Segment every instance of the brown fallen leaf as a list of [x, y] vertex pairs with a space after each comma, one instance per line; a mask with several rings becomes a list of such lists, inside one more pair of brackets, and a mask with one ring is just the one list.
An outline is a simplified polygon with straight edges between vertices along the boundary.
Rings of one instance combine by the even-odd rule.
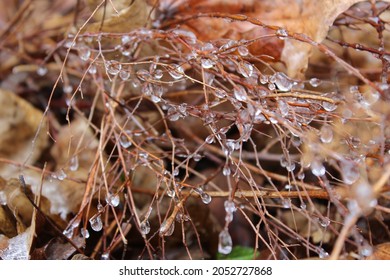
[[366, 260], [390, 260], [390, 244], [388, 241], [387, 243], [383, 243], [375, 246], [374, 249], [374, 251], [372, 255], [366, 258]]
[[[2, 108], [0, 111], [0, 158], [14, 161], [20, 163], [30, 164], [35, 162], [41, 154], [41, 153], [46, 146], [48, 141], [46, 123], [41, 121], [43, 117], [43, 113], [21, 98], [9, 91], [0, 89], [0, 104], [2, 104]], [[0, 174], [5, 177], [11, 177], [14, 172], [18, 171], [17, 167], [4, 163], [0, 163]]]
[[[201, 0], [182, 0], [178, 1], [162, 0], [158, 8], [164, 16], [163, 19], [179, 18], [189, 15], [196, 15], [200, 13], [210, 13], [214, 12], [233, 14], [244, 14], [250, 17], [255, 18], [266, 24], [282, 27], [289, 33], [302, 33], [319, 43], [323, 41], [335, 19], [355, 3], [361, 2], [361, 0], [329, 0], [315, 1], [305, 0], [301, 1], [293, 0], [265, 0], [261, 1], [249, 0], [235, 1], [215, 0], [211, 1]], [[281, 60], [286, 64], [287, 74], [291, 77], [301, 77], [306, 70], [312, 49], [312, 45], [291, 39], [280, 40], [272, 36], [265, 39], [261, 39], [249, 48], [253, 55], [271, 55], [276, 61]], [[260, 38], [274, 33], [244, 21], [230, 22], [226, 19], [208, 18], [199, 18], [185, 22], [183, 26], [196, 33], [199, 39], [208, 41], [217, 38], [228, 38], [236, 40]]]

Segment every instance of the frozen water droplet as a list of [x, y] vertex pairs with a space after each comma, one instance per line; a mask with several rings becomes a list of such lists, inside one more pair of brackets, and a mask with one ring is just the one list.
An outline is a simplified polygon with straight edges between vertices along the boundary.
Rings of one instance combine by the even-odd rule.
[[61, 181], [62, 181], [67, 178], [67, 175], [63, 169], [58, 170], [55, 174], [55, 178], [56, 178]]
[[141, 234], [144, 234], [145, 235], [149, 233], [151, 228], [150, 229], [150, 224], [148, 220], [145, 220], [141, 222], [140, 225], [140, 230]]
[[102, 254], [100, 259], [103, 260], [109, 260], [110, 254], [109, 252], [106, 252]]
[[285, 91], [283, 92], [290, 91], [293, 85], [293, 82], [282, 72], [276, 72], [278, 73], [274, 74], [275, 82], [276, 85], [280, 91]]
[[286, 165], [286, 170], [289, 172], [291, 172], [295, 170], [296, 166], [297, 165], [293, 162], [291, 162], [291, 163]]
[[237, 69], [240, 74], [246, 78], [248, 78], [252, 76], [253, 74], [254, 68], [252, 64], [246, 61], [240, 61], [238, 64]]
[[200, 154], [194, 154], [193, 157], [194, 161], [198, 162], [199, 161], [203, 158], [202, 157]]
[[350, 185], [356, 182], [360, 177], [360, 173], [359, 166], [354, 162], [352, 161], [346, 160], [341, 163], [341, 168], [343, 179], [343, 180], [345, 183]]
[[97, 206], [97, 209], [99, 213], [103, 212], [104, 208], [102, 204], [100, 202]]
[[285, 117], [288, 115], [289, 111], [289, 105], [287, 104], [288, 103], [282, 100], [279, 100], [278, 103], [279, 110], [282, 116]]
[[326, 170], [323, 164], [320, 160], [316, 159], [314, 159], [311, 163], [310, 167], [313, 174], [313, 175], [318, 176], [323, 176], [325, 174]]
[[298, 147], [300, 146], [302, 142], [300, 137], [298, 136], [292, 136], [291, 139], [291, 144], [292, 142], [293, 146]]
[[214, 63], [211, 59], [206, 58], [202, 58], [201, 60], [201, 64], [203, 68], [208, 69], [213, 67]]
[[242, 56], [246, 56], [250, 53], [249, 52], [247, 47], [242, 45], [241, 47], [240, 45], [237, 49], [237, 50], [241, 57]]
[[229, 166], [226, 165], [226, 167], [225, 165], [222, 172], [224, 176], [229, 176], [231, 174], [231, 170]]
[[39, 68], [38, 66], [37, 73], [39, 76], [45, 76], [47, 74], [48, 70], [45, 66], [40, 66]]
[[120, 78], [124, 81], [128, 80], [130, 77], [130, 72], [124, 70], [120, 70], [119, 75]]
[[319, 222], [321, 226], [325, 228], [329, 226], [330, 224], [330, 219], [328, 217], [324, 217], [322, 220], [321, 218]]
[[319, 251], [318, 255], [319, 253], [319, 258], [322, 259], [326, 258], [330, 255], [322, 248], [320, 248]]
[[171, 64], [171, 69], [169, 70], [169, 74], [170, 74], [172, 78], [176, 80], [182, 78], [184, 73], [184, 71], [182, 67], [176, 64]]
[[218, 87], [215, 91], [215, 95], [219, 98], [223, 98], [226, 97], [226, 93], [223, 89], [219, 88]]
[[281, 167], [286, 167], [288, 165], [288, 161], [284, 155], [280, 158], [280, 163]]
[[320, 130], [320, 138], [323, 143], [328, 143], [332, 142], [333, 138], [333, 130], [331, 126], [327, 124], [326, 124], [322, 126]]
[[129, 148], [132, 144], [132, 143], [129, 139], [129, 135], [131, 135], [131, 132], [127, 131], [124, 133], [126, 134], [122, 134], [119, 139], [119, 142], [121, 146], [125, 149]]
[[102, 230], [103, 226], [102, 219], [101, 221], [101, 216], [99, 215], [95, 217], [92, 217], [89, 221], [92, 229], [97, 232]]
[[204, 204], [208, 204], [210, 203], [212, 199], [210, 195], [204, 192], [200, 195], [202, 200]]
[[214, 141], [214, 135], [210, 135], [206, 137], [205, 142], [208, 144], [212, 144]]
[[119, 73], [122, 68], [122, 66], [119, 62], [112, 60], [108, 61], [106, 61], [105, 66], [108, 73], [115, 76], [116, 75]]
[[192, 32], [187, 30], [177, 29], [175, 30], [173, 30], [172, 33], [183, 38], [188, 44], [196, 44], [197, 40], [197, 39], [196, 35]]
[[306, 210], [307, 208], [307, 207], [306, 203], [302, 202], [300, 205], [300, 207], [302, 210]]
[[273, 83], [268, 83], [268, 89], [271, 90], [275, 90], [276, 88], [275, 84]]
[[289, 198], [285, 198], [287, 199], [282, 199], [282, 204], [283, 208], [288, 209], [292, 208], [291, 207], [291, 199]]
[[247, 95], [246, 91], [244, 87], [240, 85], [236, 85], [233, 90], [235, 98], [240, 101], [244, 101], [247, 100]]
[[73, 90], [73, 87], [70, 85], [68, 85], [63, 88], [63, 92], [67, 94], [71, 94]]
[[168, 186], [167, 191], [167, 195], [172, 198], [175, 197], [176, 194], [174, 189], [173, 188], [169, 188]]
[[227, 254], [231, 253], [233, 246], [232, 239], [227, 229], [225, 229], [221, 231], [219, 235], [218, 252], [222, 254]]
[[174, 221], [172, 221], [169, 219], [167, 219], [161, 224], [159, 232], [160, 236], [171, 236], [173, 234], [175, 226], [174, 225]]
[[31, 236], [31, 228], [28, 228], [28, 229], [14, 237], [9, 239], [6, 245], [0, 249], [0, 256], [2, 260], [27, 260], [29, 259], [29, 255], [30, 245], [29, 247]]
[[317, 78], [311, 78], [309, 81], [310, 85], [313, 87], [317, 87], [321, 84], [321, 80]]
[[299, 172], [297, 175], [297, 177], [299, 180], [303, 180], [305, 177], [305, 173], [303, 172]]
[[236, 211], [236, 207], [234, 202], [230, 200], [226, 200], [224, 203], [224, 207], [226, 212], [228, 213], [232, 213]]
[[163, 71], [160, 69], [156, 69], [154, 73], [154, 78], [160, 80], [163, 76]]
[[80, 57], [83, 61], [87, 61], [90, 58], [91, 52], [90, 48], [86, 46], [85, 46], [78, 48], [78, 53]]
[[80, 232], [82, 237], [85, 237], [83, 238], [88, 239], [90, 236], [89, 231], [87, 229], [83, 228], [81, 228]]
[[267, 75], [263, 75], [261, 74], [259, 79], [261, 84], [267, 84], [269, 82], [268, 77]]
[[325, 110], [329, 112], [334, 111], [337, 107], [338, 106], [334, 103], [329, 102], [325, 101], [323, 103], [322, 101], [322, 106], [324, 109]]
[[359, 249], [359, 253], [364, 257], [367, 257], [372, 255], [373, 253], [373, 248], [367, 241], [363, 241], [363, 243], [360, 247]]
[[287, 190], [292, 190], [293, 188], [293, 186], [289, 184], [286, 184], [284, 188]]
[[6, 205], [7, 203], [7, 196], [5, 192], [4, 191], [0, 191], [0, 205]]
[[173, 176], [178, 176], [179, 174], [179, 168], [177, 167], [173, 170], [173, 174], [172, 172]]
[[107, 203], [108, 204], [114, 207], [117, 207], [118, 206], [120, 202], [120, 198], [118, 194], [113, 195], [115, 194], [108, 193], [105, 199]]
[[128, 35], [123, 35], [121, 38], [121, 40], [122, 44], [126, 44], [130, 42], [131, 41], [131, 37]]
[[288, 38], [288, 34], [287, 30], [286, 30], [282, 28], [281, 28], [277, 30], [276, 33], [276, 34], [278, 38], [284, 40], [287, 36]]
[[97, 72], [97, 69], [95, 65], [94, 64], [90, 65], [90, 66], [88, 70], [88, 73], [93, 75], [94, 74], [98, 73]]
[[229, 212], [226, 212], [225, 218], [225, 222], [229, 223], [233, 221], [233, 213]]
[[79, 162], [78, 157], [79, 156], [75, 155], [70, 159], [69, 168], [69, 170], [73, 171], [77, 171], [77, 170], [79, 167]]

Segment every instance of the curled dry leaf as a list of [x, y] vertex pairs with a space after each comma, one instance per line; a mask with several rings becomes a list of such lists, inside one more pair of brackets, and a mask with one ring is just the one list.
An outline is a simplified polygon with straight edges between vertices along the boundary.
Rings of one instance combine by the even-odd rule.
[[384, 243], [377, 245], [374, 247], [374, 251], [372, 255], [366, 258], [368, 260], [390, 260], [390, 243], [388, 242], [386, 243]]
[[[162, 0], [160, 4], [160, 9], [164, 16], [179, 18], [188, 15], [195, 15], [199, 13], [207, 13], [216, 12], [234, 14], [243, 14], [261, 20], [263, 23], [283, 28], [290, 33], [302, 33], [308, 36], [316, 42], [322, 42], [327, 34], [336, 17], [361, 0], [324, 0], [320, 1], [300, 0], [272, 0], [258, 1], [252, 0], [232, 1], [212, 0], [214, 1], [182, 0], [178, 1]], [[247, 22], [230, 22], [225, 19], [207, 18], [201, 18], [186, 22], [185, 27], [196, 33], [201, 40], [211, 40], [216, 38], [247, 39], [262, 38], [249, 47], [253, 55], [269, 55], [285, 63], [287, 68], [287, 74], [292, 77], [301, 76], [306, 70], [311, 52], [312, 46], [306, 43], [291, 39], [279, 40], [274, 36], [270, 36], [274, 31], [266, 30]]]
[[[14, 161], [20, 163], [30, 164], [35, 162], [41, 154], [47, 143], [46, 125], [44, 121], [41, 123], [43, 117], [43, 113], [21, 98], [9, 91], [0, 89], [0, 104], [2, 104], [2, 108], [0, 111], [0, 158]], [[9, 164], [0, 163], [0, 172], [2, 176], [9, 177], [16, 171], [16, 167]]]

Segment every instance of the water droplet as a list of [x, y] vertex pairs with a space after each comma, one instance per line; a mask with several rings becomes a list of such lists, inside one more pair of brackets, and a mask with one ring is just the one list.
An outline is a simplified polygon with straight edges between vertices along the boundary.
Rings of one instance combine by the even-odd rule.
[[306, 203], [302, 202], [300, 205], [300, 207], [302, 210], [306, 210], [307, 208], [307, 207]]
[[125, 133], [120, 136], [119, 141], [120, 145], [125, 149], [129, 148], [132, 144], [132, 143], [129, 139], [130, 134], [131, 136], [131, 132], [129, 131], [125, 131]]
[[311, 163], [310, 167], [313, 174], [313, 175], [318, 176], [323, 176], [325, 174], [326, 170], [324, 166], [320, 160], [316, 159], [314, 159]]
[[113, 195], [115, 194], [108, 193], [106, 196], [105, 201], [106, 199], [107, 204], [112, 205], [110, 206], [116, 207], [118, 206], [120, 202], [120, 198], [118, 194]]
[[319, 253], [319, 258], [322, 259], [326, 258], [330, 255], [322, 248], [320, 248], [319, 251], [318, 255]]
[[297, 177], [299, 180], [303, 180], [305, 177], [305, 173], [303, 172], [299, 172], [297, 175]]
[[38, 66], [37, 73], [39, 76], [45, 76], [47, 74], [48, 70], [45, 66], [40, 66], [39, 68]]
[[151, 228], [150, 229], [150, 224], [148, 220], [145, 220], [141, 222], [140, 225], [140, 230], [141, 234], [144, 234], [145, 235], [149, 233]]
[[232, 213], [236, 211], [236, 207], [234, 202], [230, 200], [226, 200], [224, 203], [224, 207], [226, 212], [228, 213]]
[[101, 221], [101, 216], [99, 215], [95, 217], [92, 217], [89, 221], [92, 229], [97, 232], [101, 230], [102, 230], [103, 226], [102, 219]]
[[210, 195], [204, 192], [200, 195], [202, 200], [204, 204], [208, 204], [210, 203], [212, 199]]
[[93, 75], [94, 74], [98, 73], [97, 72], [97, 69], [95, 65], [94, 64], [90, 65], [90, 66], [88, 70], [88, 73]]
[[120, 78], [124, 81], [128, 80], [130, 77], [130, 72], [124, 70], [120, 70], [119, 75]]
[[291, 207], [291, 199], [289, 198], [285, 198], [287, 199], [282, 199], [282, 204], [283, 208], [288, 209], [292, 208]]
[[203, 158], [202, 157], [200, 154], [194, 154], [193, 157], [194, 161], [198, 162], [199, 161]]
[[334, 111], [337, 107], [338, 106], [334, 103], [324, 101], [323, 103], [322, 101], [322, 106], [324, 109], [325, 110], [329, 112]]
[[283, 117], [286, 117], [289, 113], [289, 105], [283, 100], [279, 100], [278, 103], [278, 107], [280, 112]]
[[62, 181], [67, 178], [67, 175], [63, 169], [58, 170], [56, 173], [55, 173], [53, 177], [61, 181]]
[[126, 44], [130, 42], [131, 41], [131, 37], [128, 35], [123, 35], [121, 38], [121, 40], [122, 44]]
[[359, 249], [359, 253], [364, 257], [367, 257], [372, 255], [373, 253], [373, 248], [367, 241], [363, 241], [363, 243], [360, 247]]
[[182, 67], [176, 64], [170, 64], [171, 68], [169, 69], [169, 73], [172, 78], [176, 80], [179, 79], [183, 77], [184, 71]]
[[160, 80], [163, 76], [163, 71], [160, 69], [156, 69], [154, 73], [154, 78]]
[[276, 88], [275, 84], [273, 83], [268, 83], [268, 89], [271, 90], [275, 90]]
[[5, 192], [4, 191], [0, 191], [0, 205], [6, 205], [7, 203], [7, 196]]
[[63, 92], [67, 94], [71, 94], [73, 91], [73, 87], [70, 85], [65, 86], [63, 88]]
[[102, 204], [100, 203], [98, 203], [97, 208], [97, 209], [99, 213], [103, 212], [104, 208]]
[[237, 49], [238, 52], [240, 56], [246, 56], [250, 53], [249, 52], [247, 47], [242, 45], [243, 46], [239, 46]]
[[326, 124], [322, 126], [320, 130], [320, 138], [323, 143], [328, 143], [332, 142], [333, 138], [333, 130], [331, 126], [327, 124]]
[[79, 162], [78, 157], [79, 156], [75, 155], [70, 159], [69, 168], [69, 170], [73, 171], [77, 171], [77, 170], [79, 167]]
[[160, 227], [159, 234], [161, 236], [171, 236], [173, 234], [175, 226], [174, 225], [174, 221], [171, 221], [169, 218], [162, 223]]
[[203, 68], [208, 69], [213, 67], [214, 63], [211, 59], [206, 58], [202, 58], [201, 60], [201, 64]]
[[287, 92], [285, 91], [290, 91], [293, 85], [293, 82], [282, 72], [278, 72], [273, 76], [275, 79], [275, 83], [279, 90], [282, 91]]
[[167, 189], [167, 195], [172, 198], [175, 197], [176, 194], [174, 189], [169, 187]]
[[313, 87], [317, 87], [321, 84], [321, 80], [317, 78], [311, 78], [309, 81], [310, 85]]
[[244, 87], [240, 85], [236, 85], [233, 90], [235, 98], [240, 101], [244, 101], [247, 100], [247, 95], [246, 91]]
[[108, 73], [112, 75], [117, 75], [120, 71], [122, 67], [122, 66], [119, 62], [112, 60], [108, 61], [106, 61], [105, 66]]
[[214, 141], [214, 135], [210, 135], [206, 137], [205, 142], [208, 144], [212, 144]]
[[284, 188], [287, 190], [292, 190], [293, 188], [294, 187], [290, 184], [286, 184]]
[[267, 75], [263, 75], [261, 74], [259, 79], [261, 84], [267, 84], [269, 82], [268, 77]]
[[354, 162], [349, 160], [345, 160], [340, 164], [342, 177], [343, 177], [343, 180], [345, 183], [350, 185], [356, 182], [360, 177], [360, 173], [359, 166]]
[[101, 260], [109, 260], [110, 254], [109, 252], [106, 252], [101, 255]]
[[196, 44], [197, 40], [197, 39], [196, 35], [192, 32], [187, 30], [177, 29], [175, 30], [173, 30], [172, 33], [183, 38], [188, 44]]
[[287, 30], [286, 30], [282, 28], [281, 28], [277, 30], [276, 33], [276, 34], [278, 38], [284, 40], [287, 36], [288, 38], [288, 34]]
[[179, 174], [179, 169], [177, 166], [173, 171], [172, 175], [174, 176], [178, 176]]
[[233, 246], [232, 239], [227, 229], [225, 229], [221, 231], [219, 235], [218, 252], [222, 254], [227, 254], [231, 253]]
[[87, 61], [90, 58], [91, 52], [90, 48], [86, 46], [85, 46], [78, 48], [78, 53], [80, 57], [83, 61]]
[[90, 235], [88, 230], [84, 228], [81, 228], [80, 232], [82, 237], [85, 237], [83, 238], [88, 239]]
[[226, 167], [225, 165], [222, 172], [224, 176], [229, 176], [231, 174], [231, 170], [229, 166], [226, 165]]
[[328, 217], [324, 217], [324, 218], [319, 220], [320, 225], [325, 228], [329, 226], [330, 224], [330, 219]]
[[248, 78], [252, 76], [253, 74], [254, 68], [252, 64], [246, 61], [240, 61], [238, 64], [237, 69], [240, 74], [246, 78]]

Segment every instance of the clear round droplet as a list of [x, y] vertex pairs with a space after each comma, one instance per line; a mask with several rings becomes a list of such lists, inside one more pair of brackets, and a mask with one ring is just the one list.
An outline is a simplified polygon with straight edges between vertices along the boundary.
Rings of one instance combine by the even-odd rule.
[[323, 103], [322, 101], [322, 106], [324, 109], [325, 110], [329, 112], [334, 111], [337, 107], [338, 106], [334, 103], [329, 102], [325, 101]]
[[246, 61], [240, 61], [238, 64], [237, 69], [240, 74], [246, 78], [248, 78], [252, 76], [253, 74], [254, 68], [252, 64]]
[[97, 67], [93, 64], [91, 65], [90, 66], [88, 70], [88, 73], [93, 75], [94, 74], [98, 73], [97, 72]]
[[75, 155], [70, 159], [69, 168], [69, 170], [73, 171], [77, 171], [79, 167], [79, 162], [78, 157], [79, 156]]
[[322, 126], [320, 130], [320, 138], [323, 143], [328, 143], [332, 142], [333, 138], [333, 130], [331, 126], [327, 124], [326, 124]]
[[144, 234], [145, 235], [149, 233], [151, 228], [150, 229], [150, 224], [148, 220], [145, 220], [141, 222], [140, 225], [140, 230], [141, 234]]
[[221, 231], [219, 235], [218, 252], [222, 254], [227, 254], [231, 253], [233, 246], [232, 238], [231, 237], [227, 229], [225, 229]]
[[112, 60], [110, 61], [106, 61], [105, 66], [108, 73], [115, 76], [116, 75], [121, 71], [122, 67], [122, 66], [119, 62]]
[[323, 176], [325, 174], [326, 170], [322, 162], [316, 159], [312, 161], [310, 167], [313, 174], [313, 175], [318, 176]]
[[101, 216], [99, 215], [95, 217], [92, 217], [89, 221], [92, 229], [97, 232], [102, 230], [103, 226], [102, 219], [101, 221]]
[[204, 204], [208, 204], [210, 203], [212, 199], [210, 195], [204, 192], [200, 195], [202, 200], [202, 201]]
[[182, 67], [176, 64], [171, 64], [171, 69], [169, 69], [169, 73], [173, 79], [177, 80], [178, 79], [182, 78], [184, 73], [184, 71]]
[[213, 67], [214, 66], [214, 62], [211, 59], [207, 58], [202, 58], [201, 60], [201, 64], [203, 68], [208, 69]]
[[239, 46], [237, 49], [237, 50], [241, 57], [242, 56], [247, 56], [249, 53], [249, 51], [247, 47], [245, 46]]
[[108, 252], [102, 254], [100, 259], [103, 260], [109, 260], [110, 253]]
[[105, 200], [106, 200], [107, 204], [109, 204], [111, 206], [116, 207], [118, 206], [120, 202], [120, 198], [118, 194], [114, 194], [108, 193]]
[[283, 40], [284, 39], [287, 37], [288, 37], [288, 33], [287, 30], [286, 30], [282, 28], [281, 28], [277, 30], [276, 33], [277, 37]]
[[130, 77], [130, 72], [124, 70], [120, 70], [119, 75], [119, 76], [123, 81], [127, 81]]
[[282, 91], [287, 92], [285, 91], [290, 91], [293, 85], [293, 82], [282, 72], [276, 72], [273, 77], [275, 78], [275, 84], [281, 92]]
[[222, 172], [224, 176], [229, 176], [231, 174], [231, 170], [229, 166], [224, 166], [223, 171]]
[[328, 217], [324, 217], [322, 220], [321, 218], [319, 222], [321, 226], [325, 228], [329, 226], [330, 224], [330, 219]]
[[368, 257], [372, 255], [373, 253], [373, 248], [367, 241], [363, 241], [363, 244], [360, 246], [359, 251], [360, 255], [362, 255], [364, 257]]
[[212, 144], [214, 141], [214, 135], [210, 135], [206, 137], [205, 142], [208, 144]]
[[224, 203], [224, 207], [226, 212], [228, 213], [232, 213], [236, 211], [236, 207], [234, 202], [230, 200], [226, 200]]
[[55, 178], [56, 178], [61, 181], [62, 181], [67, 178], [67, 175], [63, 169], [61, 169], [55, 173]]
[[327, 258], [329, 256], [329, 252], [328, 254], [323, 248], [320, 248], [319, 252], [318, 255], [319, 253], [319, 258], [322, 259]]
[[310, 85], [313, 87], [317, 87], [321, 84], [321, 80], [317, 78], [311, 78], [309, 81]]
[[0, 205], [6, 205], [7, 203], [7, 196], [5, 192], [4, 191], [0, 191]]
[[126, 133], [121, 135], [119, 139], [119, 142], [121, 146], [125, 149], [129, 148], [132, 144], [133, 143], [129, 140], [128, 136], [129, 137], [128, 135], [131, 133], [127, 132]]
[[355, 163], [355, 162], [348, 160], [346, 160], [341, 163], [341, 168], [343, 180], [346, 184], [350, 185], [356, 182], [360, 177], [360, 172], [358, 164]]
[[82, 237], [85, 237], [83, 238], [88, 239], [90, 235], [88, 230], [84, 228], [81, 228], [80, 232]]
[[292, 208], [291, 207], [291, 199], [287, 198], [286, 199], [282, 199], [282, 204], [283, 208], [288, 209]]
[[173, 234], [175, 226], [174, 227], [174, 222], [168, 223], [167, 221], [169, 220], [166, 220], [161, 224], [159, 232], [160, 236], [171, 236]]
[[247, 100], [247, 95], [246, 91], [244, 87], [240, 85], [236, 85], [234, 88], [233, 92], [235, 97], [238, 101], [243, 101]]
[[47, 74], [48, 70], [45, 66], [40, 66], [39, 68], [38, 66], [37, 73], [39, 76], [45, 76]]
[[90, 57], [91, 53], [91, 51], [89, 47], [84, 46], [78, 49], [78, 53], [80, 57], [83, 61], [87, 61]]

